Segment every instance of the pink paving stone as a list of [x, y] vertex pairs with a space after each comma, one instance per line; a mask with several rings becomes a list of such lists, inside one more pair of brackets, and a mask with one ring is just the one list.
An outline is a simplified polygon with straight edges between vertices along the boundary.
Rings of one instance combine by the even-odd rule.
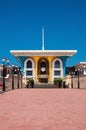
[[78, 89], [18, 89], [12, 91], [6, 92], [2, 94], [0, 94], [0, 130], [85, 130], [86, 128], [86, 90]]

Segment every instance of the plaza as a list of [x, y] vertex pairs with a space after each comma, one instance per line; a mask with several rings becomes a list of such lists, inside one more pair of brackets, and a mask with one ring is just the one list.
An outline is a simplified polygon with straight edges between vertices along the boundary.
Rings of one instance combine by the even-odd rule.
[[86, 128], [86, 91], [85, 91], [81, 89], [15, 89], [15, 90], [0, 94], [0, 130], [85, 130]]

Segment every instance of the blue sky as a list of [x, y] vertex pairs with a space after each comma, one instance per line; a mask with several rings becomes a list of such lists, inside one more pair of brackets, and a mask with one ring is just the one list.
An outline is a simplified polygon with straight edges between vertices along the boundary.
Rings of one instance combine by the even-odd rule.
[[1, 64], [1, 59], [3, 56], [7, 58], [10, 58], [10, 63], [14, 62], [15, 64], [19, 64], [18, 63], [14, 57], [10, 54], [10, 50], [37, 50], [41, 49], [42, 38], [41, 33], [43, 25], [45, 29], [45, 49], [52, 50], [78, 50], [78, 53], [74, 56], [68, 61], [67, 65], [71, 66], [81, 61], [86, 61], [86, 0], [0, 0], [0, 62]]

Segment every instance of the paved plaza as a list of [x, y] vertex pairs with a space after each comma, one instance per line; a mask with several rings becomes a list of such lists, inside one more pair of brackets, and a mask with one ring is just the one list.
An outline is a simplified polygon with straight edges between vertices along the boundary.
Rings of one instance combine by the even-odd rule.
[[0, 130], [86, 130], [86, 90], [78, 89], [18, 89], [10, 91], [0, 94]]

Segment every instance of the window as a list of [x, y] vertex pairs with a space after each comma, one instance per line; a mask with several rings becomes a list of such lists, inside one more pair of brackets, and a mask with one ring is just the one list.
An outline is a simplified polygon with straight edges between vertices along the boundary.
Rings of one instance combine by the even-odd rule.
[[60, 68], [60, 62], [57, 60], [56, 59], [54, 66], [54, 68]]
[[32, 68], [32, 63], [29, 59], [29, 61], [27, 61], [26, 68]]
[[58, 58], [57, 58], [53, 61], [52, 65], [53, 77], [52, 76], [53, 80], [55, 78], [60, 78], [64, 75], [63, 74], [62, 61]]
[[60, 76], [61, 75], [61, 71], [55, 70], [54, 72], [54, 76]]
[[41, 67], [46, 67], [46, 63], [44, 62], [42, 62], [41, 65]]
[[34, 78], [34, 61], [30, 58], [26, 60], [24, 64], [24, 69], [25, 73], [24, 76], [30, 78]]
[[32, 70], [30, 71], [26, 71], [26, 76], [32, 76]]

